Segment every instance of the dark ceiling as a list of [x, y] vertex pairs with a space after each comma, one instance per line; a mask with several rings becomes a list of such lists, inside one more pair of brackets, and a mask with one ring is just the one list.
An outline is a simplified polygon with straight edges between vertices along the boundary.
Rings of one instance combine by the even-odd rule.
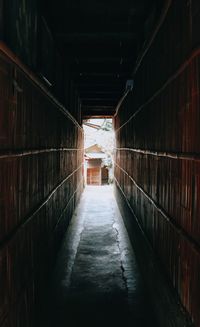
[[61, 0], [56, 2], [52, 0], [43, 8], [43, 13], [58, 45], [64, 57], [69, 64], [69, 71], [71, 79], [76, 86], [81, 99], [83, 115], [88, 116], [113, 115], [117, 104], [124, 92], [126, 82], [131, 76], [138, 53], [148, 32], [152, 27], [152, 16], [155, 21], [157, 9], [156, 4], [156, 0], [125, 0], [121, 1], [111, 0]]

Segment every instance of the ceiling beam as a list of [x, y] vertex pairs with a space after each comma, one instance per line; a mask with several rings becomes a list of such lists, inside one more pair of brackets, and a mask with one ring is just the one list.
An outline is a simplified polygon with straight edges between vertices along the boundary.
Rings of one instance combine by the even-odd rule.
[[72, 73], [73, 74], [80, 73], [84, 73], [88, 74], [93, 72], [104, 73], [104, 72], [109, 73], [109, 72], [117, 74], [121, 72], [131, 72], [133, 67], [129, 61], [129, 63], [123, 62], [123, 58], [120, 59], [122, 60], [116, 63], [110, 62], [112, 63], [105, 63], [105, 62], [97, 64], [95, 63], [84, 63], [80, 64], [80, 63], [73, 64], [70, 66], [70, 70]]
[[137, 44], [134, 42], [111, 42], [99, 42], [97, 40], [92, 43], [87, 43], [82, 44], [72, 43], [61, 45], [65, 60], [69, 62], [74, 63], [74, 62], [79, 63], [83, 61], [86, 62], [95, 62], [93, 63], [102, 62], [109, 62], [114, 61], [120, 62], [122, 58], [124, 62], [134, 62], [136, 58], [137, 54]]
[[[87, 72], [76, 72], [74, 73], [72, 72], [71, 76], [75, 78], [77, 77], [78, 78], [81, 80], [81, 79], [85, 80], [84, 79], [97, 77], [98, 78], [112, 78], [118, 80], [118, 79], [120, 80], [125, 79], [129, 76], [131, 76], [131, 72], [103, 72], [93, 71], [89, 72], [85, 71]], [[97, 81], [98, 83], [98, 80]]]
[[137, 33], [129, 32], [114, 32], [100, 33], [96, 33], [92, 32], [84, 33], [78, 32], [80, 33], [56, 33], [55, 36], [57, 40], [66, 43], [70, 42], [77, 43], [82, 42], [80, 43], [90, 42], [98, 40], [99, 42], [112, 41], [130, 41], [137, 40], [138, 38], [138, 31]]
[[120, 80], [115, 80], [109, 81], [105, 80], [107, 81], [89, 81], [82, 83], [84, 82], [75, 82], [75, 86], [80, 89], [89, 91], [90, 90], [105, 90], [105, 91], [109, 90], [113, 90], [113, 89], [117, 91], [119, 90], [120, 91], [122, 87], [121, 85], [122, 81]]
[[109, 105], [103, 105], [105, 106], [101, 105], [102, 106], [96, 105], [82, 105], [81, 107], [83, 111], [94, 111], [109, 110], [111, 111], [115, 109], [115, 106]]
[[114, 115], [115, 111], [115, 108], [113, 107], [103, 107], [97, 108], [99, 107], [93, 108], [95, 107], [90, 108], [84, 107], [82, 109], [82, 113], [83, 119], [90, 118], [106, 117], [110, 118]]
[[96, 114], [95, 112], [91, 113], [90, 112], [86, 112], [84, 113], [83, 111], [83, 119], [85, 119], [85, 120], [93, 118], [93, 119], [96, 118], [94, 119], [103, 118], [113, 118], [113, 117], [115, 113], [115, 111], [109, 113], [106, 111], [102, 111], [100, 115], [98, 111]]
[[84, 106], [88, 106], [93, 107], [91, 106], [100, 107], [114, 107], [116, 106], [118, 101], [117, 100], [117, 99], [88, 99], [87, 100], [81, 99], [83, 107]]
[[88, 102], [94, 102], [98, 104], [100, 102], [106, 102], [106, 101], [110, 103], [110, 102], [114, 102], [115, 104], [116, 100], [117, 102], [116, 97], [96, 97], [91, 95], [88, 97], [80, 96], [83, 104], [84, 104], [84, 102], [90, 103]]
[[95, 113], [86, 112], [86, 113], [82, 115], [82, 119], [84, 120], [95, 119], [106, 119], [104, 118], [112, 119], [115, 113], [116, 112], [107, 113], [106, 111], [104, 112], [103, 110], [103, 112], [99, 114], [97, 111], [97, 113], [93, 112]]
[[79, 55], [78, 54], [78, 58], [74, 56], [74, 58], [71, 58], [70, 62], [73, 64], [75, 63], [78, 64], [89, 64], [87, 63], [94, 64], [103, 64], [101, 63], [110, 64], [119, 64], [123, 59], [123, 63], [126, 64], [132, 64], [133, 66], [134, 60], [134, 55], [127, 57], [129, 56], [124, 57], [124, 55], [122, 56], [118, 53], [116, 53], [109, 57], [91, 57], [90, 55], [82, 57]]
[[125, 83], [123, 84], [120, 83], [120, 85], [116, 84], [117, 85], [109, 84], [104, 85], [98, 84], [89, 84], [87, 83], [86, 85], [80, 84], [82, 85], [76, 84], [76, 88], [80, 96], [86, 96], [87, 98], [88, 94], [90, 96], [91, 94], [95, 96], [100, 96], [98, 95], [104, 96], [108, 96], [110, 95], [117, 96], [122, 94], [125, 88]]
[[102, 97], [115, 98], [119, 95], [119, 91], [117, 92], [111, 91], [99, 90], [99, 89], [95, 91], [89, 90], [81, 90], [80, 88], [79, 95], [83, 98], [91, 98], [91, 97], [95, 98], [99, 96]]
[[49, 24], [53, 27], [54, 33], [58, 34], [67, 33], [91, 32], [92, 31], [96, 33], [110, 32], [113, 33], [130, 32], [135, 31], [137, 34], [141, 29], [143, 25], [145, 18], [142, 14], [137, 15], [135, 14], [131, 15], [127, 12], [124, 16], [121, 11], [118, 15], [113, 15], [113, 9], [111, 15], [104, 14], [100, 15], [93, 14], [91, 15], [83, 15], [83, 13], [72, 13], [72, 11], [70, 15], [67, 15], [65, 10], [60, 11], [57, 15], [54, 10], [52, 15], [48, 14], [48, 20]]

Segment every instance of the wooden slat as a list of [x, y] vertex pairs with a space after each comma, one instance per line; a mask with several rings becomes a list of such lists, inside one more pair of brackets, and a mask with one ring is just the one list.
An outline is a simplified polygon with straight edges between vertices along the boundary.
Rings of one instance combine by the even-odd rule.
[[9, 50], [0, 43], [0, 81], [1, 85], [0, 96], [0, 229], [0, 325], [31, 327], [34, 320], [33, 314], [48, 273], [48, 269], [52, 265], [60, 241], [68, 225], [76, 203], [80, 195], [83, 184], [83, 169], [82, 165], [83, 153], [83, 130], [74, 118], [51, 96], [30, 71], [29, 72]]
[[134, 86], [134, 92], [129, 94], [121, 105], [115, 118], [115, 126], [117, 141], [115, 175], [119, 188], [124, 195], [140, 226], [156, 254], [158, 262], [161, 263], [163, 273], [171, 283], [171, 287], [181, 302], [183, 307], [190, 315], [195, 326], [200, 326], [200, 320], [199, 309], [200, 305], [199, 286], [200, 250], [200, 225], [199, 218], [200, 208], [199, 195], [200, 181], [199, 177], [200, 165], [200, 116], [199, 112], [200, 94], [199, 84], [200, 60], [200, 50], [198, 41], [198, 47], [194, 48], [194, 39], [200, 41], [199, 35], [191, 26], [197, 26], [197, 15], [200, 19], [200, 8], [195, 1], [189, 3], [185, 0], [173, 2], [159, 32], [137, 68]]

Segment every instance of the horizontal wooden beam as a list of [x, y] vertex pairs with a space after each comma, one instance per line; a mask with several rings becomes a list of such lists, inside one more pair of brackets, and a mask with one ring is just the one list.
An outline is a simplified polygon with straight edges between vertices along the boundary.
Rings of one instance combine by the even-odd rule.
[[93, 32], [83, 33], [79, 32], [81, 33], [56, 33], [55, 36], [58, 41], [66, 42], [66, 43], [70, 42], [77, 43], [82, 42], [80, 43], [90, 42], [98, 40], [99, 42], [112, 41], [130, 41], [137, 40], [138, 38], [138, 33], [128, 32], [115, 32], [99, 33]]
[[96, 96], [109, 94], [109, 92], [115, 96], [120, 95], [124, 92], [125, 86], [125, 81], [123, 84], [120, 80], [120, 82], [113, 82], [109, 83], [106, 80], [104, 84], [96, 82], [90, 83], [91, 82], [79, 83], [75, 83], [75, 86], [80, 96], [85, 96], [93, 94], [95, 95], [96, 93]]
[[100, 115], [98, 112], [89, 113], [91, 112], [83, 112], [83, 119], [98, 118], [113, 118], [115, 112], [114, 111], [109, 113], [106, 111], [102, 111]]
[[[119, 53], [117, 52], [120, 51], [120, 55], [124, 54], [128, 57], [132, 57], [130, 53], [135, 53], [136, 50], [137, 52], [137, 42], [131, 39], [129, 40], [112, 39], [100, 38], [97, 36], [92, 40], [82, 40], [77, 41], [76, 39], [72, 39], [65, 42], [61, 42], [59, 43], [62, 48], [66, 51], [66, 55], [77, 54], [77, 52], [82, 52], [87, 55], [91, 57], [95, 54], [98, 55], [105, 57], [115, 57], [115, 53]], [[91, 53], [92, 55], [89, 54]]]
[[93, 105], [85, 105], [87, 106], [82, 105], [81, 107], [83, 111], [99, 111], [106, 110], [111, 111], [115, 109], [115, 107], [110, 105], [111, 106], [107, 105], [102, 106], [96, 105], [97, 106]]
[[79, 94], [82, 99], [91, 98], [105, 97], [106, 98], [114, 98], [114, 99], [119, 96], [120, 92], [119, 91], [117, 92], [112, 91], [98, 90], [94, 91], [90, 90], [86, 90], [84, 91], [80, 89]]
[[[84, 16], [82, 10], [80, 14], [77, 10], [75, 13], [71, 12], [71, 15], [67, 15], [66, 10], [61, 10], [57, 13], [55, 12], [56, 6], [52, 11], [52, 15], [48, 14], [48, 20], [54, 28], [54, 32], [58, 34], [65, 33], [77, 33], [82, 32], [89, 33], [92, 31], [98, 33], [107, 32], [111, 32], [115, 33], [135, 31], [135, 33], [138, 33], [143, 25], [145, 19], [143, 15], [135, 15], [131, 19], [128, 13], [124, 14], [123, 15], [122, 11], [117, 14], [118, 15], [114, 14], [114, 6], [112, 6], [112, 12], [110, 16], [108, 13], [101, 15], [99, 13], [93, 14], [89, 14], [85, 13]], [[117, 7], [119, 11], [119, 3], [116, 7]]]
[[74, 84], [77, 88], [82, 90], [85, 91], [95, 90], [98, 91], [110, 91], [115, 90], [116, 92], [121, 90], [122, 88], [122, 81], [120, 80], [116, 80], [108, 81], [110, 80], [102, 81], [96, 81], [96, 83], [93, 81], [87, 80], [89, 81], [81, 82], [75, 82]]
[[102, 107], [100, 106], [105, 107], [116, 107], [117, 103], [117, 99], [86, 99], [88, 100], [84, 99], [81, 99], [81, 100], [83, 107], [85, 106], [90, 107], [94, 106], [95, 107]]
[[96, 97], [91, 95], [87, 97], [83, 97], [82, 95], [81, 99], [82, 101], [89, 102], [100, 102], [104, 101], [105, 103], [105, 101], [112, 102], [116, 102], [116, 97]]
[[94, 57], [90, 53], [89, 52], [87, 57], [86, 54], [79, 55], [75, 54], [73, 57], [72, 56], [70, 61], [73, 65], [74, 63], [79, 64], [86, 64], [91, 63], [100, 64], [104, 63], [108, 64], [110, 63], [111, 64], [115, 63], [116, 64], [121, 62], [122, 59], [123, 61], [123, 63], [132, 63], [132, 66], [134, 66], [135, 59], [134, 52], [129, 52], [129, 54], [125, 54], [125, 56], [123, 52], [123, 57], [119, 52], [114, 54], [113, 54], [110, 56], [99, 56], [99, 54]]
[[77, 79], [81, 81], [82, 80], [96, 78], [96, 82], [100, 81], [102, 79], [107, 79], [120, 80], [124, 80], [128, 78], [128, 77], [132, 75], [128, 72], [107, 72], [98, 72], [92, 71], [94, 72], [79, 72], [81, 73], [76, 72], [71, 74], [72, 79], [77, 80]]
[[113, 73], [113, 72], [117, 74], [119, 72], [126, 73], [133, 70], [133, 64], [132, 64], [129, 62], [123, 62], [123, 58], [116, 63], [114, 62], [108, 63], [103, 62], [98, 64], [96, 63], [85, 63], [79, 64], [79, 63], [71, 65], [70, 68], [70, 70], [73, 74], [82, 72], [87, 73], [97, 72], [102, 74], [103, 73], [109, 73], [109, 72]]

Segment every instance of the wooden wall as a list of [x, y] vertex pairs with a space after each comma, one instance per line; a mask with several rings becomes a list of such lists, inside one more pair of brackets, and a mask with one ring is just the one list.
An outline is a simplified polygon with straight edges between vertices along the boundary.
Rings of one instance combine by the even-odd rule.
[[33, 68], [36, 68], [37, 62], [37, 52], [38, 30], [38, 7], [37, 0], [0, 0], [3, 4], [4, 28], [3, 39], [12, 50], [28, 65]]
[[[154, 254], [154, 264], [147, 261], [153, 260], [151, 256], [146, 255], [146, 264], [141, 256], [143, 252], [142, 247], [138, 248], [138, 255], [142, 271], [146, 274], [146, 281], [151, 291], [158, 318], [161, 326], [186, 326], [191, 324], [186, 317], [182, 319], [173, 307], [172, 300], [176, 298], [180, 305], [190, 316], [195, 326], [200, 327], [200, 203], [199, 199], [200, 189], [200, 62], [200, 2], [196, 0], [172, 0], [165, 19], [157, 35], [145, 56], [139, 65], [134, 77], [134, 90], [128, 96], [122, 105], [115, 120], [115, 130], [117, 143], [116, 149], [115, 177], [118, 196], [123, 207], [128, 207], [132, 214], [132, 220], [137, 223], [136, 232], [144, 236], [150, 252]], [[169, 285], [169, 293], [162, 292], [162, 286], [158, 279], [164, 277], [165, 285]], [[152, 275], [153, 267], [156, 262], [161, 273], [159, 278]]]
[[4, 45], [0, 43], [0, 179], [0, 326], [14, 327], [18, 326], [29, 327], [33, 325], [35, 303], [49, 274], [48, 270], [54, 260], [56, 251], [69, 222], [83, 186], [83, 130], [73, 117], [66, 111], [64, 107], [55, 100], [35, 78]]

